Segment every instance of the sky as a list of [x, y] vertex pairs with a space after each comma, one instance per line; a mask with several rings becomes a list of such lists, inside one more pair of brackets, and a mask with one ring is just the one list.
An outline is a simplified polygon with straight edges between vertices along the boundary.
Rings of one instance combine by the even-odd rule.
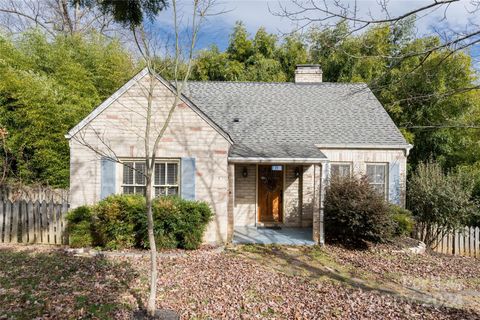
[[[273, 12], [279, 12], [282, 6], [290, 10], [299, 9], [291, 1], [281, 0], [272, 1], [262, 0], [217, 0], [217, 5], [209, 12], [214, 13], [221, 12], [221, 14], [209, 17], [203, 25], [197, 43], [197, 49], [206, 48], [215, 43], [222, 51], [228, 46], [228, 38], [236, 21], [242, 21], [245, 25], [250, 34], [255, 34], [259, 27], [265, 27], [268, 32], [282, 35], [296, 29], [298, 26], [288, 19], [274, 15]], [[447, 7], [427, 11], [417, 17], [416, 30], [418, 36], [435, 34], [437, 32], [449, 32], [454, 29], [457, 33], [480, 28], [480, 12], [472, 12], [475, 8], [472, 0], [462, 0]], [[398, 15], [433, 2], [433, 0], [389, 0], [387, 8], [391, 16]], [[386, 13], [382, 11], [376, 0], [357, 0], [358, 17], [368, 18], [370, 16], [377, 18], [385, 18]], [[480, 44], [471, 48], [471, 53], [474, 58], [477, 69], [480, 69]], [[170, 10], [166, 10], [159, 19], [168, 25]], [[355, 4], [355, 0], [340, 0], [351, 7]], [[184, 17], [188, 16], [189, 7], [185, 6], [179, 10], [185, 12]], [[315, 17], [320, 17], [318, 11], [308, 16]], [[326, 0], [331, 9], [334, 1]], [[316, 0], [317, 4], [324, 1]], [[183, 22], [188, 21], [185, 17]]]

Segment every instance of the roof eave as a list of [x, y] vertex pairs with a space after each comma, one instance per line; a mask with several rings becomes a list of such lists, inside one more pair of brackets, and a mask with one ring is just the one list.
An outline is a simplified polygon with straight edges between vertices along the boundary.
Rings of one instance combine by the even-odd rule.
[[399, 150], [409, 150], [413, 148], [413, 144], [315, 144], [316, 147], [320, 149], [378, 149]]
[[377, 150], [401, 150], [405, 152], [405, 156], [409, 157], [408, 156], [414, 145], [406, 143], [404, 144], [316, 144], [315, 146], [321, 149], [344, 149]]
[[263, 163], [268, 164], [279, 163], [296, 164], [294, 163], [301, 164], [310, 164], [325, 163], [330, 161], [326, 158], [280, 158], [270, 157], [272, 158], [266, 157], [228, 157], [228, 163]]

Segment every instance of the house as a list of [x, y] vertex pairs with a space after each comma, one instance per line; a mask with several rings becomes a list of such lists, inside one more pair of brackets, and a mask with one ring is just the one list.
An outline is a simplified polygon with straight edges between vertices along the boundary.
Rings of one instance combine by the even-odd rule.
[[[313, 241], [323, 243], [323, 198], [330, 174], [367, 174], [373, 186], [390, 202], [403, 205], [406, 182], [406, 159], [411, 148], [377, 99], [365, 84], [323, 83], [319, 65], [299, 65], [296, 70], [294, 83], [220, 82], [189, 82], [175, 110], [158, 148], [158, 162], [155, 166], [154, 196], [176, 194], [188, 199], [204, 200], [210, 204], [216, 215], [205, 233], [205, 242], [223, 242], [231, 240], [235, 228], [278, 225], [282, 226], [312, 228]], [[159, 77], [152, 78], [147, 70], [143, 70], [98, 107], [68, 133], [70, 148], [70, 186], [72, 207], [94, 203], [113, 193], [144, 193], [144, 180], [138, 172], [143, 169], [144, 144], [146, 89], [151, 83], [154, 87], [153, 100], [154, 113], [153, 126], [161, 127], [174, 100], [172, 84]], [[110, 156], [101, 157], [93, 149], [115, 155], [122, 163], [111, 161]]]

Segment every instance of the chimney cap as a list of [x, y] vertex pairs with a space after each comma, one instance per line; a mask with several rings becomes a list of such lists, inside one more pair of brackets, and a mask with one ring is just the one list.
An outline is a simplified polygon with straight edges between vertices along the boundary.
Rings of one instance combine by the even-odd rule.
[[321, 83], [322, 81], [322, 70], [319, 64], [298, 64], [297, 66], [296, 64], [295, 75], [295, 83]]
[[298, 64], [297, 63], [296, 68], [320, 68], [320, 64]]

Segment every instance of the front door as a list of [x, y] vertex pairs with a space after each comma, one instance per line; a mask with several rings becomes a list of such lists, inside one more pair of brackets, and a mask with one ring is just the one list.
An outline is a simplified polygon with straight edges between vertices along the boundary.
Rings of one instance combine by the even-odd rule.
[[284, 167], [281, 165], [258, 165], [258, 218], [259, 222], [283, 222], [283, 173]]

